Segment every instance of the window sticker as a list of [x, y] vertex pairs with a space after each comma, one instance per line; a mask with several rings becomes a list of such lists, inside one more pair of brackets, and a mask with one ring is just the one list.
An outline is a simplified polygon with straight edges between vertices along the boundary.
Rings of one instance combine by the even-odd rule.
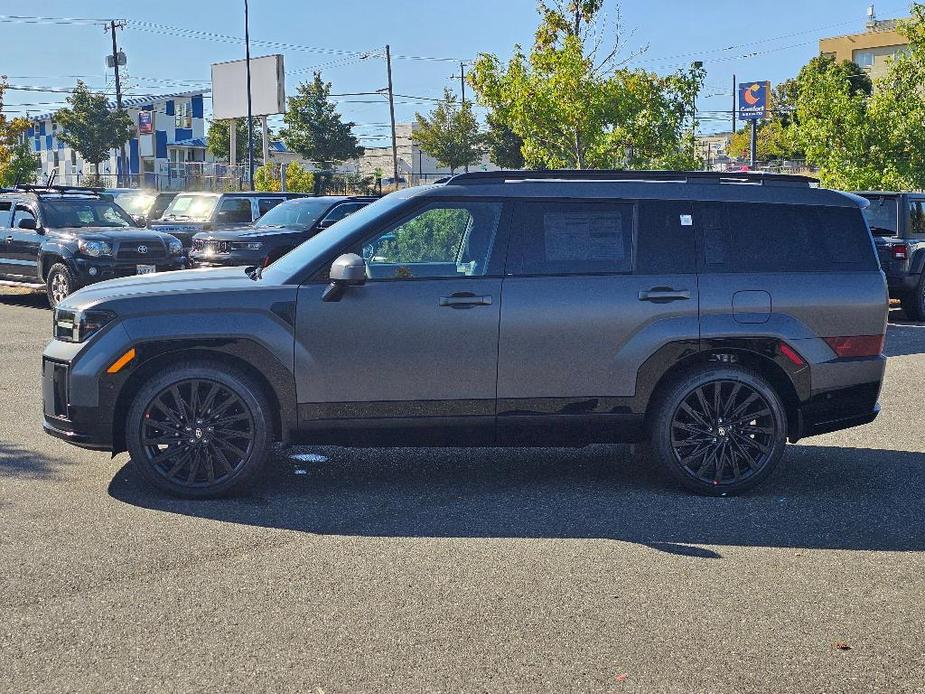
[[682, 214], [680, 217], [680, 222], [681, 226], [692, 226], [693, 224], [692, 215]]

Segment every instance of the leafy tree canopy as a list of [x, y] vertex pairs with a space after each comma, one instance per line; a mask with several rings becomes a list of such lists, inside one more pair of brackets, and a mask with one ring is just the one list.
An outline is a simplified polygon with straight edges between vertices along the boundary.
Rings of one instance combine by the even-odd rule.
[[3, 112], [3, 100], [6, 84], [5, 80], [0, 80], [0, 185], [6, 186], [18, 183], [28, 183], [34, 180], [39, 161], [32, 151], [31, 143], [20, 141], [23, 133], [29, 128], [29, 121], [24, 118], [8, 119]]
[[95, 175], [99, 177], [99, 164], [109, 157], [111, 150], [122, 145], [132, 136], [134, 129], [131, 118], [124, 109], [111, 110], [106, 96], [100, 93], [92, 93], [83, 81], [78, 80], [76, 87], [67, 99], [68, 106], [59, 110], [53, 118], [64, 128], [58, 137], [63, 142], [79, 152], [84, 160], [93, 164]]
[[285, 127], [281, 132], [281, 137], [289, 149], [301, 155], [306, 159], [332, 169], [340, 162], [360, 156], [363, 151], [352, 131], [354, 122], [342, 122], [340, 114], [336, 112], [336, 105], [330, 100], [331, 84], [323, 81], [320, 72], [316, 72], [312, 82], [304, 82], [299, 85], [296, 96], [289, 98], [287, 111], [284, 116]]
[[449, 89], [445, 89], [443, 100], [428, 117], [416, 113], [417, 127], [412, 137], [422, 150], [436, 159], [438, 163], [449, 168], [452, 172], [461, 167], [476, 163], [481, 160], [483, 138], [479, 132], [479, 126], [473, 112], [471, 102], [460, 105], [455, 96]]
[[480, 104], [489, 108], [497, 120], [523, 141], [521, 151], [528, 166], [546, 168], [617, 168], [625, 165], [641, 168], [687, 168], [697, 165], [693, 139], [693, 104], [702, 86], [705, 73], [699, 66], [666, 77], [616, 64], [620, 39], [606, 43], [607, 25], [601, 14], [603, 0], [560, 0], [554, 4], [540, 3], [541, 21], [529, 56], [518, 46], [507, 65], [491, 54], [481, 54], [469, 78]]

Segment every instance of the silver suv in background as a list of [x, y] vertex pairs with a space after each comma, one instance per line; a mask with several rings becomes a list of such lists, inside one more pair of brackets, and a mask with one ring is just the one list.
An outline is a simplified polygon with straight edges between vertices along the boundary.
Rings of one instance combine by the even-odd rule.
[[148, 226], [151, 230], [166, 232], [179, 239], [187, 250], [192, 246], [192, 238], [197, 232], [236, 228], [252, 223], [271, 209], [283, 201], [306, 196], [300, 193], [250, 192], [211, 193], [207, 192], [189, 192], [177, 193], [158, 220], [149, 222]]
[[867, 423], [875, 419], [886, 360], [882, 352], [888, 309], [887, 286], [862, 210], [866, 199], [812, 186], [812, 179], [791, 176], [681, 172], [519, 171], [465, 173], [440, 184], [399, 191], [361, 209], [263, 269], [223, 268], [117, 280], [87, 288], [59, 305], [43, 365], [45, 430], [72, 443], [109, 452], [127, 450], [143, 479], [171, 493], [199, 498], [226, 493], [259, 476], [274, 441], [355, 446], [579, 446], [603, 442], [651, 442], [652, 461], [693, 492], [720, 496], [745, 491], [769, 477], [789, 441]]

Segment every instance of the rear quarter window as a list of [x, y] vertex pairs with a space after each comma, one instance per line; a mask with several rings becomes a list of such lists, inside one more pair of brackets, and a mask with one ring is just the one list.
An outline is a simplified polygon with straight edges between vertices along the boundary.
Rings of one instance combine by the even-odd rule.
[[875, 270], [880, 267], [860, 208], [801, 205], [732, 203], [700, 203], [695, 205], [694, 217], [703, 237], [703, 268], [705, 272], [730, 273], [793, 272], [830, 272], [844, 270]]

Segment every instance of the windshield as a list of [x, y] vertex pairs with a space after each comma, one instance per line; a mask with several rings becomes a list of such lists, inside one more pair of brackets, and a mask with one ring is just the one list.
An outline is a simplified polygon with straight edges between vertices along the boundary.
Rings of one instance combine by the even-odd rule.
[[317, 234], [274, 262], [262, 271], [262, 278], [274, 283], [283, 283], [312, 265], [316, 260], [324, 257], [338, 250], [350, 236], [377, 218], [385, 216], [408, 199], [407, 191], [400, 191], [386, 196], [348, 216], [338, 222], [323, 233]]
[[64, 199], [60, 200], [43, 200], [44, 225], [49, 228], [111, 227], [116, 228], [136, 227], [134, 221], [126, 215], [124, 211], [112, 202], [104, 200], [92, 199]]
[[219, 198], [219, 195], [185, 194], [178, 194], [164, 212], [162, 219], [186, 219], [196, 221], [206, 221], [210, 218]]
[[897, 199], [893, 197], [877, 196], [866, 196], [871, 204], [862, 211], [873, 235], [880, 236], [895, 236], [898, 232], [898, 220]]
[[130, 215], [144, 215], [148, 210], [154, 201], [156, 196], [154, 194], [140, 191], [131, 191], [133, 192], [120, 193], [115, 196], [115, 203]]
[[269, 227], [284, 227], [302, 230], [310, 229], [335, 201], [330, 199], [299, 199], [281, 203], [264, 214], [256, 223], [256, 228]]

